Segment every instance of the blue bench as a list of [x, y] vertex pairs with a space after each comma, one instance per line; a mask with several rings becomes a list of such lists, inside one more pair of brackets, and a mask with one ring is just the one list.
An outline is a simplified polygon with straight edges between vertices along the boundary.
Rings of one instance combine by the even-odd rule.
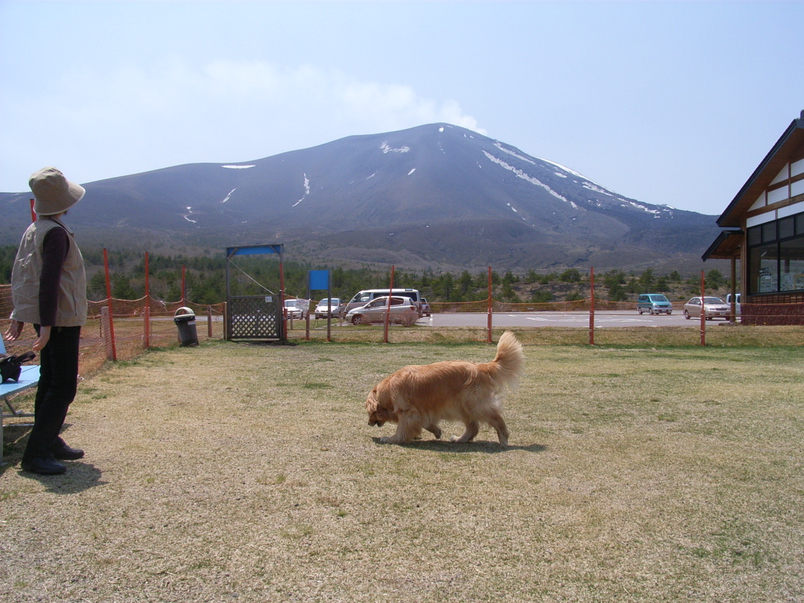
[[[34, 417], [33, 413], [24, 412], [15, 408], [11, 401], [11, 397], [26, 390], [36, 387], [38, 383], [40, 374], [40, 367], [37, 365], [22, 365], [20, 377], [17, 382], [9, 382], [0, 384], [0, 397], [4, 401], [0, 407], [0, 464], [2, 464], [3, 456], [3, 438], [4, 420], [7, 418], [22, 417]], [[5, 347], [1, 336], [0, 339], [0, 354], [5, 354]], [[29, 423], [22, 423], [26, 425]]]

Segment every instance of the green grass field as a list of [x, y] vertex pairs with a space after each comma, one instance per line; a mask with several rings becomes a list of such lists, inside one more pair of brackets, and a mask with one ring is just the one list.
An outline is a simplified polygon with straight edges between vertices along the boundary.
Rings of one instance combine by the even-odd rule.
[[[638, 347], [631, 345], [540, 345], [546, 334], [523, 333], [527, 372], [504, 406], [512, 445], [503, 451], [490, 427], [483, 428], [476, 443], [458, 445], [426, 437], [406, 447], [379, 444], [395, 427], [372, 428], [366, 424], [365, 395], [378, 380], [401, 366], [453, 359], [486, 361], [494, 357], [493, 345], [449, 340], [387, 344], [312, 341], [283, 346], [211, 342], [198, 347], [151, 351], [135, 360], [108, 367], [82, 383], [64, 438], [88, 452], [82, 461], [70, 462], [67, 477], [35, 478], [18, 470], [26, 428], [7, 428], [6, 465], [0, 479], [0, 598], [6, 602], [52, 601], [424, 601], [680, 601], [755, 602], [804, 601], [804, 347]], [[445, 424], [444, 438], [462, 433], [461, 425]]]

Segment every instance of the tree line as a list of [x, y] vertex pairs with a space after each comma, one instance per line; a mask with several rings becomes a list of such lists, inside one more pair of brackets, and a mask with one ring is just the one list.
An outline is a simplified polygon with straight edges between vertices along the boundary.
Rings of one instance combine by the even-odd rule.
[[[199, 304], [215, 304], [226, 300], [226, 258], [219, 255], [149, 255], [149, 291], [153, 298], [176, 302], [182, 298], [182, 270], [188, 299]], [[492, 271], [491, 276], [494, 299], [511, 303], [542, 303], [589, 298], [589, 273], [571, 268], [559, 272], [537, 273], [534, 269], [522, 274]], [[394, 287], [418, 289], [430, 302], [470, 302], [488, 299], [488, 270], [472, 273], [466, 270], [456, 274], [426, 269], [420, 272], [395, 269]], [[650, 268], [637, 275], [620, 270], [611, 270], [596, 277], [596, 297], [613, 301], [628, 301], [645, 292], [673, 295], [697, 295], [700, 291], [700, 276], [684, 278], [677, 270], [665, 275], [658, 275]], [[283, 261], [283, 271], [286, 297], [307, 297], [309, 270], [330, 269], [333, 296], [348, 300], [361, 289], [386, 288], [390, 281], [390, 270], [317, 266], [309, 262]], [[278, 259], [274, 256], [238, 256], [229, 265], [231, 295], [278, 295], [280, 279]], [[108, 251], [112, 297], [119, 299], [139, 299], [145, 295], [145, 261], [143, 253], [127, 250]], [[89, 298], [97, 301], [107, 298], [103, 250], [91, 248], [83, 251], [87, 269]], [[0, 246], [0, 284], [9, 283], [16, 246]], [[727, 279], [714, 268], [706, 274], [707, 291], [720, 291], [728, 285]], [[326, 291], [311, 291], [309, 295], [316, 300], [326, 297]]]

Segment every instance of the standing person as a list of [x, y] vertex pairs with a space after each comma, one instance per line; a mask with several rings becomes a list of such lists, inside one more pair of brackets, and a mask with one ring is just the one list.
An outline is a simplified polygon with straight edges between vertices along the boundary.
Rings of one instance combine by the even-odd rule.
[[9, 342], [19, 338], [25, 322], [33, 324], [38, 336], [32, 350], [40, 354], [40, 378], [35, 399], [35, 419], [21, 464], [23, 470], [46, 475], [63, 474], [67, 467], [57, 460], [75, 460], [84, 456], [84, 451], [69, 447], [59, 436], [70, 404], [77, 391], [80, 329], [86, 323], [87, 311], [86, 282], [83, 258], [71, 231], [60, 221], [65, 213], [85, 195], [84, 188], [67, 180], [59, 170], [48, 166], [30, 176], [29, 185], [35, 197], [34, 209], [38, 217], [23, 234], [12, 270], [12, 300], [14, 308], [11, 315], [11, 323], [4, 335]]

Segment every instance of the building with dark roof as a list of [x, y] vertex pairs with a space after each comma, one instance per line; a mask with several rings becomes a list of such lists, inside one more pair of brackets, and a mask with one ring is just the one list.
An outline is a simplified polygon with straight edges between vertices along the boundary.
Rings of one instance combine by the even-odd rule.
[[737, 265], [739, 261], [739, 290], [742, 300], [742, 323], [747, 324], [804, 324], [804, 110], [801, 115], [791, 123], [718, 219], [717, 224], [724, 229], [703, 255], [703, 259], [729, 259], [732, 263], [732, 291], [736, 292]]

